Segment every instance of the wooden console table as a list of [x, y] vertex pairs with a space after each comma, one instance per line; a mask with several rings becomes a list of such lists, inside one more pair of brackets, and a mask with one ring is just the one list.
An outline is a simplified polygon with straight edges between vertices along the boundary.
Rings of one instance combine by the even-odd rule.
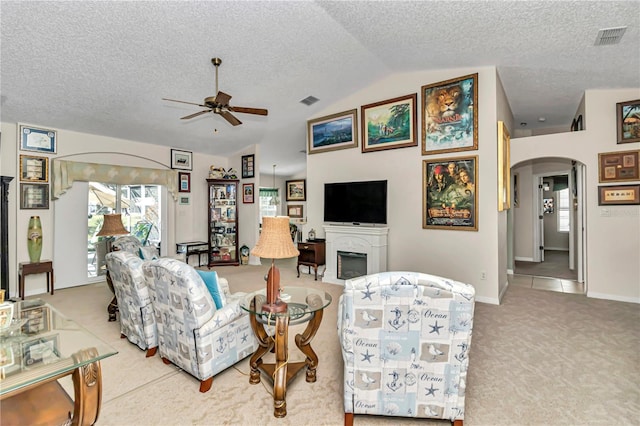
[[308, 241], [303, 243], [298, 243], [298, 249], [299, 253], [297, 265], [297, 276], [300, 277], [300, 265], [309, 266], [309, 272], [311, 271], [311, 267], [313, 267], [315, 272], [315, 279], [317, 282], [318, 274], [318, 267], [325, 264], [325, 241]]
[[[17, 321], [14, 332], [0, 335], [3, 350], [11, 353], [12, 363], [4, 365], [0, 370], [0, 408], [3, 424], [48, 424], [93, 425], [97, 422], [102, 396], [101, 371], [100, 360], [116, 354], [115, 350], [57, 311], [51, 306], [38, 299], [14, 303], [13, 308], [13, 322]], [[72, 376], [74, 387], [74, 399], [70, 397], [57, 380], [68, 375]], [[34, 325], [22, 324], [26, 317], [28, 321], [35, 321]], [[24, 314], [36, 312], [41, 314], [30, 317]], [[30, 332], [24, 333], [25, 325]]]
[[[273, 383], [274, 416], [279, 418], [286, 417], [286, 386], [300, 371], [306, 367], [306, 382], [316, 382], [316, 371], [318, 364], [318, 357], [312, 348], [310, 344], [321, 323], [324, 308], [331, 304], [331, 297], [327, 292], [305, 287], [284, 287], [281, 295], [288, 305], [285, 313], [270, 313], [262, 312], [261, 307], [266, 300], [265, 289], [246, 296], [241, 303], [241, 308], [249, 312], [251, 327], [258, 340], [258, 347], [250, 360], [250, 384], [260, 384], [261, 370]], [[297, 334], [295, 338], [295, 345], [307, 356], [303, 362], [289, 362], [288, 341], [288, 326], [308, 322], [307, 326], [302, 334]], [[275, 354], [275, 363], [264, 363], [262, 358], [273, 350]], [[264, 328], [276, 327], [272, 337]]]
[[54, 274], [51, 260], [43, 260], [37, 263], [25, 262], [19, 263], [19, 269], [18, 273], [19, 281], [19, 298], [24, 299], [24, 283], [26, 275], [34, 274], [47, 273], [47, 293], [49, 289], [52, 296], [54, 293]]

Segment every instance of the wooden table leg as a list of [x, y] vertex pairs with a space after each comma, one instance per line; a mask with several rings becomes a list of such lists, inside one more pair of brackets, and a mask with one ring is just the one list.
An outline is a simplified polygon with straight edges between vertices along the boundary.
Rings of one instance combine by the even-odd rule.
[[323, 308], [314, 313], [314, 317], [310, 319], [304, 332], [301, 334], [296, 335], [295, 340], [296, 346], [307, 356], [306, 361], [307, 366], [306, 377], [307, 382], [316, 382], [316, 371], [318, 364], [318, 356], [312, 348], [310, 343], [320, 326], [323, 314]]
[[[74, 402], [74, 409], [72, 425], [92, 425], [96, 423], [100, 411], [102, 392], [101, 369], [99, 361], [85, 365], [75, 370], [72, 375], [75, 395]], [[72, 355], [76, 362], [94, 358], [99, 354], [95, 348], [90, 348]]]
[[[260, 383], [260, 372], [259, 368], [262, 364], [262, 357], [272, 349], [274, 345], [274, 341], [266, 332], [262, 324], [258, 323], [255, 314], [250, 314], [250, 323], [253, 331], [258, 341], [258, 347], [250, 359], [250, 378], [249, 380], [250, 384], [255, 384]], [[255, 312], [255, 300], [253, 300], [251, 304], [251, 309]]]
[[286, 417], [286, 399], [287, 371], [288, 345], [288, 334], [289, 316], [277, 316], [276, 321], [275, 346], [276, 350], [275, 355], [275, 370], [273, 374], [274, 384], [274, 388], [273, 392], [274, 398], [274, 416], [278, 418]]

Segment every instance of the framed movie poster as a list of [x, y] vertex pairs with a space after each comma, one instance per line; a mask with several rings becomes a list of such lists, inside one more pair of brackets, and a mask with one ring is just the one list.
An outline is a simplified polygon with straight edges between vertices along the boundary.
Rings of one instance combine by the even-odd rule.
[[478, 122], [477, 99], [478, 88], [477, 84], [478, 73], [433, 84], [422, 86], [422, 155], [471, 150], [478, 150]]
[[478, 231], [478, 210], [477, 206], [478, 194], [477, 188], [478, 168], [478, 156], [432, 160], [423, 160], [423, 229], [438, 229]]

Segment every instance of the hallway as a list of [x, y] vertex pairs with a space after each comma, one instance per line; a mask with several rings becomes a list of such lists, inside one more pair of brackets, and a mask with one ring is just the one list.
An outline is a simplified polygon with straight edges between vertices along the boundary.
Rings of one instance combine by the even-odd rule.
[[514, 274], [509, 276], [509, 284], [517, 286], [543, 290], [577, 294], [584, 294], [584, 284], [577, 282], [577, 272], [569, 269], [569, 251], [545, 250], [544, 256], [545, 262], [535, 262], [515, 261], [515, 269]]

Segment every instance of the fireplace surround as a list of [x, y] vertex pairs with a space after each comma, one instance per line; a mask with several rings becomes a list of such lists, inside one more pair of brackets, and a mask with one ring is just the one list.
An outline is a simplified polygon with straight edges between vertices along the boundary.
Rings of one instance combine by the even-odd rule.
[[340, 225], [325, 225], [326, 253], [326, 267], [323, 277], [323, 282], [338, 284], [344, 284], [344, 279], [338, 278], [338, 251], [343, 252], [366, 255], [366, 274], [370, 274], [387, 271], [387, 263], [388, 227], [380, 227]]

